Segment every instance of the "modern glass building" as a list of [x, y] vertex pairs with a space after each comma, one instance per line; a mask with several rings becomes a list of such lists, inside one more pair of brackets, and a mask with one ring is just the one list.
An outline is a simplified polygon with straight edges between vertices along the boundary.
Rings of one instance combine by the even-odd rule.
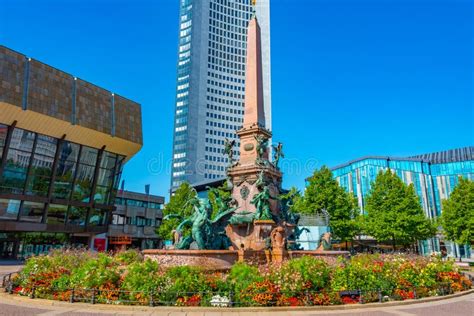
[[21, 250], [21, 234], [35, 232], [62, 233], [73, 235], [87, 243], [96, 234], [106, 232], [113, 208], [119, 179], [125, 162], [141, 149], [142, 144], [141, 113], [140, 105], [5, 47], [0, 46], [0, 257], [16, 256]]
[[[242, 126], [244, 105], [247, 25], [253, 11], [251, 0], [180, 0], [180, 19], [175, 122], [174, 128], [173, 159], [171, 182], [172, 191], [184, 181], [194, 184], [223, 178], [228, 161], [222, 151], [225, 138], [236, 140], [234, 157], [239, 158], [239, 144], [235, 132]], [[261, 28], [262, 40], [264, 102], [266, 117], [266, 127], [271, 130], [270, 38], [269, 0], [257, 0], [255, 10]]]
[[[378, 173], [389, 168], [394, 172], [407, 184], [413, 184], [420, 199], [420, 202], [427, 217], [432, 218], [438, 217], [442, 212], [442, 200], [448, 198], [450, 194], [458, 182], [459, 177], [464, 177], [474, 181], [474, 147], [467, 147], [440, 152], [403, 158], [395, 157], [366, 156], [332, 168], [333, 174], [341, 186], [356, 196], [358, 200], [359, 207], [364, 213], [365, 200]], [[470, 256], [471, 251], [468, 247], [456, 245], [451, 242], [438, 238], [420, 242], [422, 252], [428, 254], [434, 251], [439, 251], [445, 247], [450, 256]]]

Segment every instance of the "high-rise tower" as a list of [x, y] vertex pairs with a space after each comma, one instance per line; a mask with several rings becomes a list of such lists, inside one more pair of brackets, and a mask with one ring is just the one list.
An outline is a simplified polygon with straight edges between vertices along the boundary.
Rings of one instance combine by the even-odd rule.
[[177, 90], [173, 150], [173, 159], [171, 184], [172, 190], [186, 180], [192, 184], [218, 179], [225, 177], [225, 169], [229, 162], [223, 152], [225, 138], [235, 139], [234, 157], [239, 158], [239, 141], [234, 132], [242, 127], [244, 114], [245, 77], [247, 26], [254, 9], [261, 29], [263, 99], [265, 114], [265, 126], [271, 130], [270, 35], [269, 0], [259, 0], [256, 4], [249, 0], [180, 0], [180, 23], [177, 80]]

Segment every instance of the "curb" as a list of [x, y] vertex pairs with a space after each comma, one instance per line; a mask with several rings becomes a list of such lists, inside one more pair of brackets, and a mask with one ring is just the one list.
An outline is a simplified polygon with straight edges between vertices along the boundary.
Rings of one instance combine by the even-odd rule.
[[78, 302], [72, 304], [67, 302], [44, 299], [31, 299], [26, 297], [4, 293], [0, 293], [0, 297], [2, 302], [34, 303], [37, 305], [83, 309], [129, 311], [147, 311], [190, 312], [269, 312], [322, 311], [329, 310], [336, 311], [355, 310], [412, 305], [440, 301], [455, 298], [474, 293], [474, 288], [466, 291], [456, 293], [444, 296], [437, 296], [418, 299], [413, 299], [401, 301], [393, 301], [382, 303], [352, 304], [342, 305], [316, 306], [284, 307], [238, 307], [234, 308], [206, 307], [184, 307], [162, 306], [151, 307], [145, 306], [116, 305], [106, 304], [94, 304]]

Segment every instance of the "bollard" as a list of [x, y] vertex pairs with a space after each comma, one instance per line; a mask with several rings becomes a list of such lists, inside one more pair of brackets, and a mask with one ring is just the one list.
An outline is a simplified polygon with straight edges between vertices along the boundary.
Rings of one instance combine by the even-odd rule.
[[33, 284], [32, 290], [30, 296], [31, 299], [34, 299], [35, 297], [35, 289], [36, 289], [34, 285]]
[[414, 288], [413, 291], [414, 295], [414, 299], [417, 299], [417, 295], [416, 288]]
[[154, 307], [153, 293], [151, 290], [149, 300], [149, 305], [150, 307]]
[[91, 304], [95, 304], [96, 298], [95, 300], [96, 294], [96, 290], [94, 289], [96, 288], [92, 289], [92, 293]]
[[74, 303], [74, 287], [71, 291], [70, 299], [70, 303]]
[[358, 291], [359, 293], [359, 304], [363, 304], [363, 299], [362, 290], [359, 289]]
[[11, 281], [9, 282], [7, 288], [8, 286], [8, 292], [9, 294], [13, 294], [13, 285]]
[[234, 305], [234, 295], [233, 291], [230, 291], [229, 296], [229, 307], [235, 306]]
[[382, 303], [383, 302], [383, 298], [381, 289], [378, 289], [378, 293], [379, 303]]
[[307, 305], [307, 306], [311, 306], [313, 305], [312, 302], [310, 293], [307, 289], [305, 292], [305, 294]]

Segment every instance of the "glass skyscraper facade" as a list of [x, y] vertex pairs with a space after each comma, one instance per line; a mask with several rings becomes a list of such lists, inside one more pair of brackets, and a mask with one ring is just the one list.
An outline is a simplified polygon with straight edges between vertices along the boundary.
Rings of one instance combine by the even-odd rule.
[[[378, 173], [382, 170], [390, 169], [394, 172], [407, 184], [413, 184], [426, 216], [430, 218], [438, 217], [442, 212], [442, 200], [447, 199], [461, 177], [474, 180], [474, 147], [467, 147], [440, 152], [403, 158], [391, 157], [369, 156], [354, 160], [342, 165], [332, 168], [333, 174], [341, 186], [356, 196], [360, 210], [364, 213], [365, 200]], [[470, 256], [470, 249], [464, 246], [460, 246], [448, 241], [436, 238], [420, 242], [422, 252], [428, 254], [434, 251], [440, 251], [440, 247], [445, 247], [449, 254], [453, 256], [461, 255]]]
[[[171, 184], [172, 190], [185, 181], [195, 184], [223, 178], [228, 161], [222, 151], [225, 138], [236, 140], [234, 157], [239, 158], [239, 144], [235, 132], [241, 127], [243, 120], [244, 100], [247, 26], [253, 10], [250, 0], [180, 0], [179, 49], [178, 54], [176, 103]], [[255, 10], [261, 29], [262, 39], [264, 104], [266, 116], [266, 127], [271, 130], [271, 110], [269, 0], [261, 0], [256, 3]]]

